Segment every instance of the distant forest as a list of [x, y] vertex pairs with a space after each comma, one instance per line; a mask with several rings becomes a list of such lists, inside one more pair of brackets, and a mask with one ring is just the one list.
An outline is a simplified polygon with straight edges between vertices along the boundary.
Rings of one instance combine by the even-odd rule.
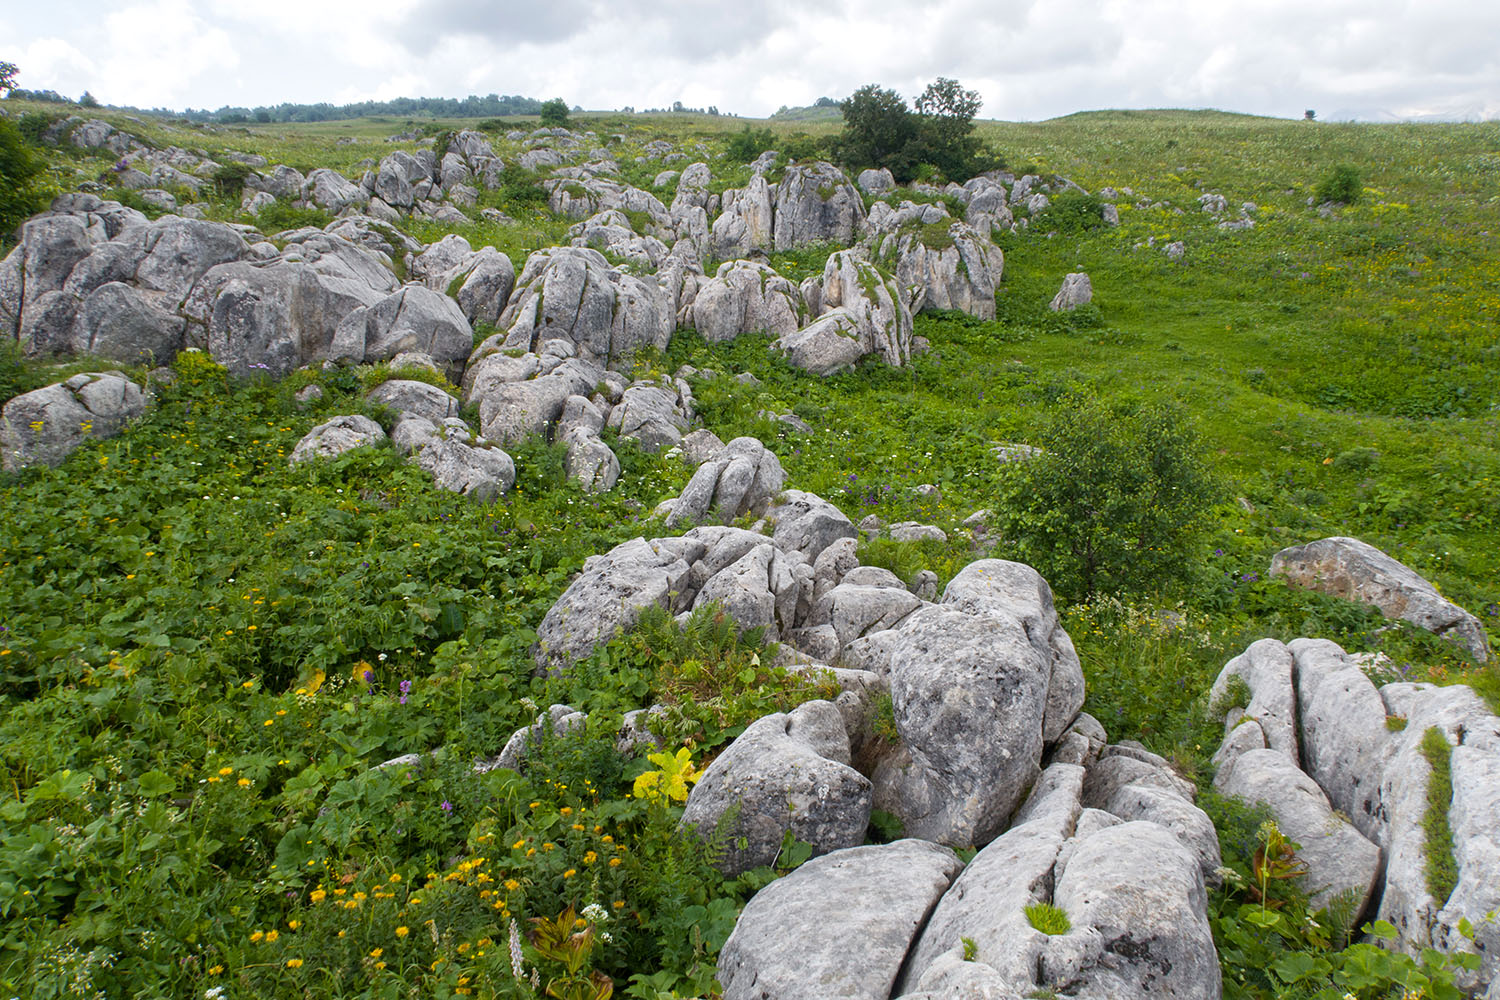
[[[144, 109], [120, 106], [115, 109], [125, 111], [144, 111], [202, 122], [233, 124], [251, 123], [316, 122], [374, 116], [495, 117], [539, 114], [543, 101], [525, 96], [491, 94], [487, 96], [472, 95], [462, 99], [444, 98], [399, 98], [388, 101], [370, 101], [341, 105], [327, 103], [307, 104], [284, 103], [276, 106], [251, 108], [227, 106], [214, 110], [189, 108], [181, 112], [164, 108]], [[50, 91], [29, 91], [19, 88], [9, 93], [11, 97], [45, 101], [67, 102], [67, 98]]]

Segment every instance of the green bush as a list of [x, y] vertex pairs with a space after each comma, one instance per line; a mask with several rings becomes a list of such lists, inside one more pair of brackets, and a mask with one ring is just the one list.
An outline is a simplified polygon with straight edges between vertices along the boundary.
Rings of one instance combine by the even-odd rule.
[[569, 122], [569, 107], [562, 98], [554, 98], [543, 103], [539, 114], [541, 127], [566, 127]]
[[0, 118], [0, 244], [8, 240], [12, 230], [28, 217], [45, 207], [45, 197], [37, 182], [43, 170], [43, 162], [28, 146], [16, 124], [8, 119]]
[[1032, 220], [1032, 226], [1039, 232], [1057, 232], [1061, 234], [1073, 234], [1104, 226], [1103, 203], [1097, 196], [1069, 189], [1059, 194]]
[[1316, 197], [1319, 202], [1333, 202], [1349, 205], [1358, 202], [1362, 192], [1361, 178], [1356, 168], [1347, 164], [1335, 166], [1319, 183], [1316, 190]]
[[1016, 557], [1035, 566], [1059, 592], [1072, 597], [1115, 591], [1148, 591], [1184, 571], [1219, 490], [1200, 452], [1196, 434], [1178, 410], [1158, 404], [1129, 408], [1112, 406], [1085, 394], [1066, 396], [1034, 443], [1044, 452], [1036, 458], [1010, 466], [997, 505]]
[[762, 153], [773, 148], [776, 144], [775, 134], [768, 128], [756, 129], [747, 124], [741, 131], [730, 136], [726, 146], [726, 154], [731, 161], [747, 163], [753, 161]]

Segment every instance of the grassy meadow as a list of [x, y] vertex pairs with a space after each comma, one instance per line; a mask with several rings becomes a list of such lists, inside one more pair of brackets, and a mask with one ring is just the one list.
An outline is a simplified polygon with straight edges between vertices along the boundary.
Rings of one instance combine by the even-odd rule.
[[[807, 855], [790, 843], [779, 865], [726, 881], [674, 826], [690, 775], [756, 716], [819, 694], [820, 688], [774, 668], [759, 641], [707, 616], [618, 638], [564, 679], [532, 676], [533, 629], [586, 557], [632, 537], [666, 533], [648, 514], [689, 480], [685, 464], [620, 444], [624, 474], [614, 492], [590, 496], [565, 481], [559, 447], [535, 440], [515, 449], [517, 489], [489, 507], [444, 492], [386, 448], [289, 470], [285, 457], [309, 428], [337, 413], [365, 412], [359, 371], [301, 372], [281, 383], [234, 382], [203, 356], [184, 354], [151, 413], [119, 438], [87, 444], [60, 467], [0, 479], [0, 997], [280, 997], [551, 996], [605, 1000], [596, 973], [636, 1000], [710, 995], [714, 958], [745, 899]], [[1411, 566], [1494, 631], [1500, 623], [1500, 275], [1493, 252], [1500, 197], [1500, 124], [1345, 125], [1166, 110], [1086, 113], [1040, 123], [981, 123], [977, 133], [1017, 171], [1062, 174], [1088, 189], [1121, 188], [1119, 228], [1045, 220], [996, 238], [1007, 262], [995, 322], [944, 313], [916, 319], [932, 349], [903, 370], [871, 365], [823, 380], [790, 368], [753, 335], [719, 346], [681, 330], [665, 354], [636, 359], [641, 376], [691, 366], [756, 375], [759, 385], [704, 378], [694, 386], [703, 423], [724, 439], [755, 434], [776, 451], [793, 486], [823, 495], [851, 516], [931, 522], [949, 531], [949, 544], [867, 542], [862, 561], [947, 579], [983, 550], [960, 523], [1000, 501], [1008, 474], [990, 448], [1031, 439], [1080, 392], [1120, 408], [1170, 402], [1186, 415], [1219, 486], [1210, 520], [1166, 584], [1057, 596], [1089, 681], [1088, 705], [1115, 740], [1140, 739], [1204, 783], [1219, 736], [1204, 695], [1223, 662], [1257, 638], [1315, 635], [1388, 656], [1382, 676], [1471, 683], [1496, 704], [1500, 675], [1432, 637], [1347, 603], [1290, 589], [1266, 577], [1275, 550], [1332, 534], [1357, 535]], [[388, 154], [405, 120], [211, 128], [98, 114], [154, 144], [257, 153], [304, 170], [329, 165], [357, 178], [359, 161]], [[743, 120], [665, 114], [579, 116], [574, 126], [623, 137], [615, 151], [627, 180], [648, 189], [662, 162], [635, 162], [643, 145], [666, 138], [729, 183], [748, 168], [715, 158]], [[476, 218], [455, 230], [515, 258], [565, 236], [519, 171], [479, 203], [513, 215], [514, 227]], [[592, 713], [583, 739], [543, 742], [527, 775], [470, 769], [548, 705], [562, 701]], [[1259, 971], [1284, 954], [1337, 955], [1342, 944], [1308, 935], [1267, 956], [1222, 929], [1227, 996], [1287, 996]], [[660, 702], [673, 752], [649, 760], [621, 758], [612, 747], [621, 712]], [[48, 365], [0, 353], [0, 397], [98, 364]], [[1338, 164], [1358, 169], [1361, 199], [1324, 217], [1307, 200]], [[50, 152], [48, 182], [59, 191], [98, 176], [113, 158]], [[1254, 229], [1225, 232], [1197, 204], [1210, 191], [1253, 205]], [[1065, 274], [1090, 274], [1095, 304], [1066, 317], [1046, 309]], [[755, 122], [796, 145], [833, 133], [836, 121]], [[821, 271], [829, 246], [770, 258], [793, 281]], [[520, 950], [540, 985], [513, 976], [511, 933], [540, 928]], [[498, 118], [489, 136], [508, 163], [520, 147], [502, 136], [531, 122]], [[208, 193], [210, 218], [237, 219], [238, 199]], [[797, 413], [813, 430], [800, 435], [762, 413]], [[429, 242], [453, 229], [412, 221], [408, 231]], [[325, 399], [305, 410], [292, 397], [315, 381]], [[1018, 543], [999, 531], [986, 542], [1002, 558]], [[425, 754], [417, 765], [373, 768], [403, 754]], [[423, 121], [429, 133], [476, 124]], [[1232, 885], [1213, 904], [1233, 913]], [[1224, 830], [1250, 820], [1222, 811]]]

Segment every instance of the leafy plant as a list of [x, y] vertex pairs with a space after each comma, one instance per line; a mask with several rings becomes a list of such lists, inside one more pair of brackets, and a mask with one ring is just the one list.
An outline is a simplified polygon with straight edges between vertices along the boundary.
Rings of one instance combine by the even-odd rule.
[[1037, 930], [1050, 936], [1058, 936], [1066, 934], [1071, 930], [1071, 923], [1065, 911], [1052, 904], [1041, 902], [1028, 905], [1023, 909], [1030, 925]]
[[1448, 816], [1452, 798], [1451, 746], [1440, 727], [1432, 726], [1424, 732], [1420, 745], [1421, 751], [1430, 768], [1426, 794], [1427, 805], [1422, 822], [1424, 837], [1424, 867], [1428, 891], [1440, 905], [1446, 902], [1457, 883], [1457, 865], [1454, 855], [1453, 834]]
[[1144, 591], [1179, 574], [1192, 556], [1219, 490], [1200, 452], [1196, 435], [1179, 411], [1157, 404], [1129, 409], [1107, 405], [1091, 395], [1067, 395], [1035, 440], [1041, 454], [1010, 466], [997, 505], [1017, 556], [1037, 567], [1057, 591], [1075, 597], [1119, 590]]
[[562, 98], [555, 98], [542, 103], [539, 113], [539, 120], [542, 127], [554, 128], [559, 127], [567, 127], [569, 120], [569, 109], [567, 104]]
[[1341, 164], [1332, 168], [1320, 181], [1317, 187], [1315, 197], [1320, 202], [1331, 202], [1351, 205], [1359, 201], [1362, 193], [1361, 178], [1356, 167], [1346, 164]]
[[0, 241], [8, 241], [14, 228], [25, 219], [43, 207], [44, 196], [38, 182], [43, 172], [43, 163], [28, 146], [16, 124], [8, 118], [0, 118]]

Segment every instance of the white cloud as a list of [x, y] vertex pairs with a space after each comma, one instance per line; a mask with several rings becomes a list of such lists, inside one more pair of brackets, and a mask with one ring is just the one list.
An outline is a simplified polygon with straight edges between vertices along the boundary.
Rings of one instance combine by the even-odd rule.
[[980, 90], [988, 117], [1033, 119], [1104, 107], [1211, 107], [1295, 116], [1305, 107], [1465, 114], [1495, 105], [1500, 88], [1500, 5], [1488, 0], [1273, 0], [1188, 4], [1175, 0], [934, 0], [919, 7], [882, 0], [837, 0], [809, 6], [782, 0], [667, 6], [655, 0], [267, 0], [250, 7], [239, 0], [139, 0], [121, 11], [102, 0], [53, 0], [57, 7], [32, 5], [9, 14], [0, 37], [14, 38], [22, 85], [77, 94], [86, 88], [115, 103], [215, 106], [497, 92], [564, 99], [592, 108], [663, 106], [677, 100], [755, 116], [877, 82], [912, 97], [939, 75]]

